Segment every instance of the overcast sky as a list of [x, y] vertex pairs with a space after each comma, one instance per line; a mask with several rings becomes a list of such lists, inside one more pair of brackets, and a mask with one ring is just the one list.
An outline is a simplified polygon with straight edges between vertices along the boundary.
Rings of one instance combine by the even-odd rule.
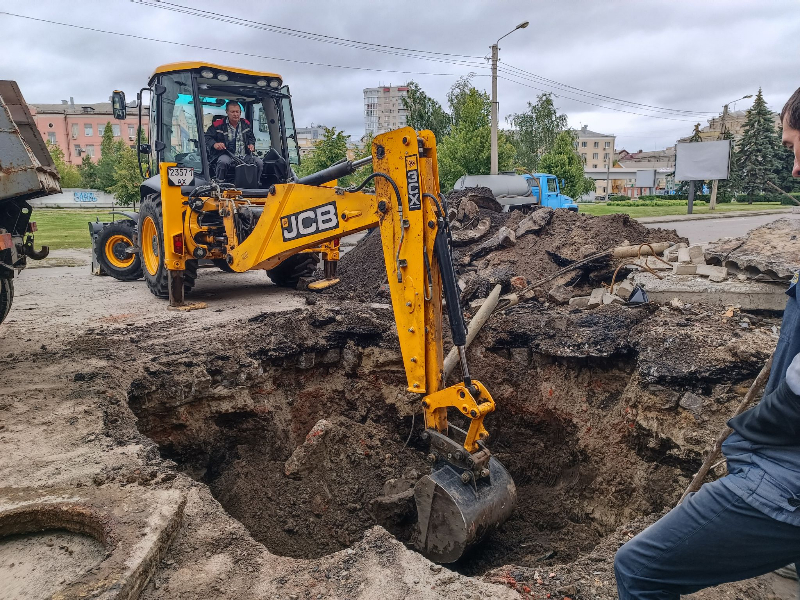
[[[280, 73], [291, 88], [297, 125], [324, 124], [342, 129], [356, 137], [363, 135], [363, 88], [415, 80], [446, 107], [446, 92], [458, 76], [474, 72], [476, 86], [490, 91], [489, 65], [483, 59], [494, 41], [526, 19], [530, 27], [516, 31], [500, 43], [501, 69], [519, 68], [526, 72], [517, 81], [499, 80], [500, 126], [509, 114], [521, 111], [543, 90], [556, 91], [558, 108], [569, 116], [569, 125], [617, 135], [617, 148], [656, 150], [690, 133], [695, 122], [705, 123], [723, 104], [763, 88], [768, 105], [776, 111], [800, 84], [800, 3], [796, 0], [705, 0], [547, 1], [407, 0], [398, 3], [342, 0], [226, 1], [172, 0], [176, 3], [262, 23], [368, 43], [476, 58], [428, 54], [432, 60], [396, 55], [408, 52], [375, 52], [181, 14], [127, 0], [38, 0], [31, 2], [0, 0], [0, 11], [86, 27], [206, 47], [198, 49], [44, 23], [0, 14], [3, 39], [0, 54], [0, 78], [16, 80], [28, 102], [56, 103], [73, 95], [76, 103], [106, 101], [112, 89], [123, 89], [132, 99], [157, 65], [182, 60], [200, 60]], [[278, 58], [376, 70], [372, 71], [299, 64]], [[564, 89], [537, 76], [577, 89]], [[735, 108], [747, 108], [752, 100], [743, 100]], [[218, 49], [272, 58], [237, 55]], [[626, 111], [660, 116], [655, 118], [618, 111]], [[672, 109], [660, 112], [640, 105]], [[626, 102], [599, 98], [598, 94]]]

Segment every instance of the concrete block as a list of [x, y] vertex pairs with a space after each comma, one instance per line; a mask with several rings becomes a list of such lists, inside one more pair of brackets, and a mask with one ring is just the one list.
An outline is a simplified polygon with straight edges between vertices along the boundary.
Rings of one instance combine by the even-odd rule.
[[634, 286], [631, 282], [626, 280], [619, 284], [614, 286], [614, 293], [621, 298], [626, 301], [629, 299], [634, 290]]
[[606, 293], [603, 296], [602, 301], [603, 305], [612, 304], [624, 304], [625, 302], [623, 299], [616, 295]]
[[692, 304], [700, 304], [724, 308], [732, 306], [740, 306], [742, 311], [760, 310], [783, 311], [786, 305], [785, 285], [752, 281], [743, 282], [730, 279], [721, 283], [713, 282], [708, 279], [695, 277], [680, 278], [670, 277], [660, 280], [645, 271], [633, 275], [632, 283], [646, 289], [651, 303], [666, 304], [675, 298], [680, 298], [683, 303]]
[[715, 266], [703, 264], [696, 265], [696, 273], [701, 276], [708, 277], [711, 281], [718, 282], [724, 281], [727, 278], [728, 272], [726, 267]]
[[602, 305], [603, 297], [606, 293], [604, 288], [595, 288], [591, 293], [588, 302], [588, 308], [596, 307]]
[[695, 275], [697, 270], [697, 265], [691, 264], [677, 263], [674, 267], [674, 274], [679, 275]]
[[705, 264], [705, 258], [703, 249], [701, 246], [695, 245], [688, 248], [690, 259], [693, 264]]
[[579, 297], [574, 297], [569, 300], [569, 306], [579, 308], [584, 308], [588, 307], [589, 299], [590, 301], [590, 296], [583, 296]]
[[557, 285], [550, 290], [547, 295], [549, 300], [557, 304], [567, 304], [574, 295], [574, 289], [566, 287], [562, 285]]
[[672, 270], [673, 266], [671, 264], [667, 264], [658, 258], [651, 256], [647, 256], [638, 259], [633, 263], [643, 267], [647, 267], [654, 270]]
[[677, 258], [678, 262], [685, 264], [691, 263], [691, 256], [688, 248], [678, 248]]

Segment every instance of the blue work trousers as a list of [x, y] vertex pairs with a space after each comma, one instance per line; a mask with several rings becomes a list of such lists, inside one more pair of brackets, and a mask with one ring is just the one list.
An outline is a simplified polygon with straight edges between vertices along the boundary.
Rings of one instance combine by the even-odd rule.
[[765, 574], [791, 563], [800, 561], [800, 527], [781, 522], [758, 511], [719, 481], [707, 484], [662, 518], [622, 546], [616, 554], [614, 566], [620, 600], [678, 600], [682, 594], [689, 594], [704, 588]]

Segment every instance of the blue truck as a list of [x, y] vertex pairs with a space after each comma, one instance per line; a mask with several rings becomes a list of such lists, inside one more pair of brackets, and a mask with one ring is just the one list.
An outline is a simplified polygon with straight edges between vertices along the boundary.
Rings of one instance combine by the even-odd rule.
[[539, 206], [548, 207], [555, 209], [562, 208], [577, 212], [579, 207], [572, 198], [561, 193], [560, 189], [561, 183], [555, 175], [543, 173], [528, 174], [505, 173], [496, 175], [464, 175], [454, 184], [454, 189], [458, 190], [473, 187], [486, 187], [491, 189], [498, 202], [504, 206], [506, 211], [513, 209], [527, 209]]

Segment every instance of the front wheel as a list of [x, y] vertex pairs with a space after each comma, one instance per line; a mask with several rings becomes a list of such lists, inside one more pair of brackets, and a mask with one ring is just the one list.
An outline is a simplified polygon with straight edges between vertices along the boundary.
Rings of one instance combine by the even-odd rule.
[[[168, 277], [168, 271], [163, 261], [164, 251], [163, 220], [162, 213], [162, 202], [160, 194], [153, 194], [146, 197], [140, 206], [139, 219], [139, 235], [144, 278], [151, 293], [160, 298], [169, 298]], [[188, 293], [194, 286], [197, 275], [197, 259], [185, 260], [184, 283], [184, 293]]]
[[0, 277], [0, 322], [1, 324], [9, 313], [14, 296], [14, 290], [13, 279], [9, 277]]
[[101, 230], [96, 241], [96, 257], [98, 263], [107, 274], [121, 281], [131, 281], [139, 279], [143, 274], [141, 258], [137, 255], [128, 253], [128, 249], [134, 246], [134, 236], [135, 226], [133, 222], [128, 220], [110, 223]]

